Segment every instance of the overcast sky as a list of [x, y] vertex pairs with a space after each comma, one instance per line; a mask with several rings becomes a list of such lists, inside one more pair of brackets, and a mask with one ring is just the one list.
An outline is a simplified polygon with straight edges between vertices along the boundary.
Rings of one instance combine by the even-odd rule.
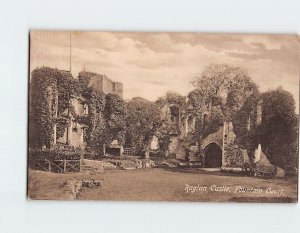
[[[292, 93], [296, 101], [298, 113], [299, 97], [300, 41], [296, 36], [280, 35], [254, 35], [220, 34], [176, 33], [116, 33], [94, 32], [72, 32], [71, 40], [72, 48], [72, 72], [75, 77], [82, 69], [106, 75], [112, 80], [122, 82], [124, 86], [124, 99], [129, 99], [138, 96], [153, 100], [171, 90], [186, 95], [192, 88], [190, 82], [194, 76], [200, 73], [208, 65], [212, 63], [222, 63], [241, 67], [247, 70], [249, 75], [258, 84], [261, 92], [281, 86]], [[31, 55], [30, 66], [31, 70], [42, 65], [69, 71], [70, 63], [70, 32], [56, 32], [36, 31], [31, 33]]]

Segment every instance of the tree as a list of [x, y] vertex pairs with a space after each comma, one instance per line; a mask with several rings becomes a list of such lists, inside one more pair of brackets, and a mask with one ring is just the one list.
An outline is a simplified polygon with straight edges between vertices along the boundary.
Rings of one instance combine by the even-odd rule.
[[284, 168], [287, 166], [297, 166], [297, 154], [295, 154], [297, 151], [297, 145], [298, 133], [297, 135], [298, 127], [297, 118], [295, 112], [295, 101], [291, 93], [282, 89], [281, 87], [276, 90], [268, 91], [262, 94], [263, 108], [262, 106], [261, 140], [262, 148], [268, 158], [270, 162], [277, 166]]
[[[236, 143], [242, 148], [246, 148], [251, 160], [253, 158], [255, 149], [257, 148], [258, 144], [262, 144], [262, 149], [271, 163], [277, 166], [284, 168], [287, 166], [296, 167], [297, 161], [298, 145], [298, 131], [297, 118], [295, 112], [295, 101], [291, 93], [290, 93], [280, 88], [279, 89], [265, 92], [259, 95], [252, 94], [245, 102], [241, 109], [236, 112], [233, 118], [234, 131], [236, 135]], [[259, 125], [257, 121], [257, 106], [262, 103], [262, 120]]]
[[[195, 88], [188, 95], [189, 103], [193, 108], [192, 112], [194, 116], [197, 116], [198, 122], [195, 132], [198, 136], [199, 140], [211, 133], [217, 131], [224, 121], [224, 120], [231, 121], [236, 112], [242, 107], [250, 95], [258, 95], [258, 87], [252, 80], [244, 70], [239, 67], [235, 67], [224, 64], [211, 64], [210, 66], [206, 67], [202, 73], [194, 78], [192, 82]], [[202, 119], [205, 115], [207, 111], [209, 111], [208, 120]], [[204, 120], [206, 124], [203, 124]]]
[[185, 101], [186, 101], [185, 97], [184, 97], [179, 94], [178, 93], [169, 91], [170, 92], [167, 92], [165, 96], [161, 97], [158, 98], [155, 103], [161, 108], [167, 104], [173, 104], [182, 107], [185, 105]]
[[227, 65], [223, 64], [212, 64], [207, 67], [204, 70], [200, 75], [196, 76], [192, 82], [193, 86], [198, 89], [199, 89], [202, 94], [206, 99], [206, 101], [209, 101], [211, 96], [218, 95], [225, 89], [226, 89], [229, 83], [229, 77], [228, 79], [231, 69], [231, 67]]
[[154, 103], [150, 101], [146, 100], [142, 98], [137, 97], [130, 100], [127, 104], [126, 131], [126, 140], [125, 144], [129, 147], [135, 147], [138, 153], [142, 153], [148, 150], [151, 141], [156, 131], [160, 124], [160, 110], [158, 106]]
[[229, 81], [227, 89], [226, 106], [225, 110], [228, 117], [231, 121], [231, 118], [236, 112], [238, 110], [243, 106], [245, 102], [251, 95], [256, 96], [260, 95], [259, 94], [258, 87], [248, 75], [245, 71], [238, 67], [231, 67], [229, 78]]
[[[212, 64], [207, 67], [204, 70], [201, 74], [195, 77], [192, 83], [195, 88], [189, 95], [189, 98], [193, 101], [191, 102], [199, 106], [204, 106], [213, 100], [217, 97], [226, 97], [226, 104], [222, 106], [222, 110], [225, 116], [230, 120], [232, 113], [238, 110], [243, 104], [250, 95], [254, 93], [258, 93], [258, 88], [257, 86], [248, 75], [246, 71], [245, 71], [239, 67], [235, 67], [224, 64]], [[198, 108], [197, 110], [202, 110]]]
[[105, 120], [105, 132], [104, 136], [105, 144], [110, 144], [113, 140], [117, 139], [120, 144], [124, 145], [125, 140], [126, 124], [126, 108], [125, 103], [118, 95], [112, 94], [107, 94], [105, 100], [104, 116]]

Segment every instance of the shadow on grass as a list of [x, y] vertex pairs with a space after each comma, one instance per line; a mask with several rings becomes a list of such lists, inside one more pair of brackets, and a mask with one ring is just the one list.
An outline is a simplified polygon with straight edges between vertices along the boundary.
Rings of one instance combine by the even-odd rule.
[[209, 171], [203, 170], [199, 168], [195, 168], [179, 167], [174, 168], [166, 167], [162, 167], [159, 169], [162, 169], [171, 172], [183, 173], [200, 174], [214, 175], [219, 176], [226, 176], [243, 177], [249, 177], [245, 174], [239, 173], [233, 173], [217, 171]]

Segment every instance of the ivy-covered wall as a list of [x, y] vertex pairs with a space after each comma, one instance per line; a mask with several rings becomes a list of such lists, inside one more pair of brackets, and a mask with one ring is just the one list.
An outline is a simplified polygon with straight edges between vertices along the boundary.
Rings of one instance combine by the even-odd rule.
[[[30, 85], [29, 133], [29, 146], [39, 148], [45, 146], [49, 148], [53, 147], [57, 142], [68, 144], [72, 146], [82, 146], [81, 142], [85, 141], [86, 149], [99, 154], [103, 154], [104, 145], [109, 143], [116, 138], [120, 143], [124, 143], [125, 127], [125, 104], [121, 97], [114, 94], [109, 94], [105, 95], [101, 88], [103, 79], [96, 79], [103, 76], [94, 73], [84, 72], [79, 73], [78, 79], [74, 79], [70, 72], [44, 67], [35, 69], [32, 73]], [[84, 113], [81, 106], [87, 106], [88, 112]]]
[[58, 81], [60, 74], [58, 70], [44, 67], [43, 68], [37, 69], [32, 72], [32, 77], [30, 85], [30, 93], [29, 100], [30, 98], [29, 119], [29, 146], [35, 148], [40, 148], [45, 146], [49, 149], [55, 140], [54, 137], [54, 129], [56, 121], [58, 98], [59, 98], [58, 91]]

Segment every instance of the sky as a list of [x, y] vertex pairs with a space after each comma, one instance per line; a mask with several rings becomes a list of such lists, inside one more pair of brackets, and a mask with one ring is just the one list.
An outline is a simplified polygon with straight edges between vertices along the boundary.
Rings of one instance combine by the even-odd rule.
[[[65, 70], [69, 70], [71, 61], [71, 71], [74, 77], [83, 70], [104, 74], [112, 80], [123, 83], [124, 99], [130, 99], [138, 96], [151, 100], [155, 100], [170, 90], [186, 96], [193, 88], [191, 82], [195, 76], [199, 75], [209, 64], [227, 64], [233, 66], [238, 66], [247, 71], [250, 76], [258, 85], [261, 92], [274, 89], [280, 86], [284, 89], [292, 93], [296, 102], [296, 111], [299, 112], [299, 83], [300, 61], [300, 37], [295, 35], [266, 35], [236, 34], [212, 34], [190, 33], [152, 33], [96, 32], [75, 32], [51, 31], [32, 31], [30, 35], [30, 67], [31, 71], [37, 67], [46, 66]], [[70, 43], [71, 45], [71, 57], [70, 54]]]

